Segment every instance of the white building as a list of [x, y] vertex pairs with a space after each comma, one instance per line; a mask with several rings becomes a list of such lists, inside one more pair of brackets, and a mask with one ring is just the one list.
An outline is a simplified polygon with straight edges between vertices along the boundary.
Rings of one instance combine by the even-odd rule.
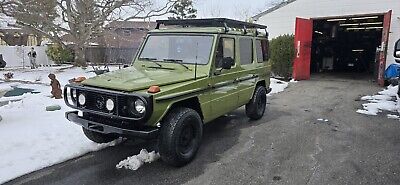
[[394, 63], [394, 43], [400, 39], [400, 0], [288, 0], [252, 18], [258, 23], [267, 25], [271, 39], [283, 34], [295, 34], [295, 46], [297, 50], [297, 54], [294, 64], [294, 78], [299, 79], [308, 79], [311, 73], [324, 71], [343, 72], [352, 72], [350, 73], [363, 72], [366, 74], [375, 74], [380, 84], [383, 84], [383, 77], [384, 71], [390, 64]]

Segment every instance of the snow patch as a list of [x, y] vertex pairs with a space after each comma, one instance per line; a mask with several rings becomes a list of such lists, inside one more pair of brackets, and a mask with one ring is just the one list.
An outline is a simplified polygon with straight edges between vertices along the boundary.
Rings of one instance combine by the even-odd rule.
[[387, 114], [387, 118], [391, 119], [395, 119], [400, 120], [400, 116], [397, 115]]
[[154, 151], [149, 153], [146, 149], [142, 149], [138, 155], [136, 155], [129, 157], [126, 159], [120, 162], [116, 166], [116, 168], [121, 169], [123, 168], [136, 171], [137, 170], [146, 163], [151, 163], [158, 160], [160, 157], [160, 155]]
[[267, 95], [271, 96], [272, 94], [276, 94], [282, 92], [288, 87], [289, 83], [287, 82], [272, 78], [270, 78], [270, 88], [272, 88], [272, 91]]
[[[0, 102], [7, 102], [7, 104], [0, 107], [0, 114], [2, 118], [0, 125], [0, 159], [0, 184], [31, 172], [81, 156], [87, 153], [100, 150], [107, 147], [116, 145], [122, 141], [121, 139], [105, 144], [97, 144], [86, 138], [82, 131], [81, 127], [70, 122], [64, 117], [65, 112], [73, 110], [66, 106], [63, 99], [59, 100], [51, 98], [48, 74], [54, 72], [62, 85], [66, 84], [70, 78], [81, 76], [91, 77], [96, 74], [90, 73], [88, 69], [74, 68], [61, 70], [58, 67], [44, 68], [32, 70], [22, 69], [12, 69], [14, 76], [13, 80], [29, 82], [40, 80], [39, 84], [23, 84], [19, 82], [0, 82], [0, 89], [9, 89], [15, 87], [33, 89], [40, 94], [35, 94], [27, 93], [23, 95], [15, 97], [1, 97]], [[45, 107], [50, 105], [60, 105], [62, 110], [53, 112], [47, 112]]]
[[396, 99], [397, 100], [398, 99], [397, 94], [398, 86], [389, 86], [384, 90], [378, 93], [378, 95], [369, 96], [365, 96], [361, 98], [361, 100], [366, 101], [368, 101], [368, 103], [363, 104], [363, 109], [360, 109], [355, 112], [362, 114], [375, 116], [379, 113], [383, 111], [396, 112], [398, 112], [398, 107]]
[[12, 90], [13, 88], [9, 85], [3, 82], [0, 82], [0, 92], [6, 92]]

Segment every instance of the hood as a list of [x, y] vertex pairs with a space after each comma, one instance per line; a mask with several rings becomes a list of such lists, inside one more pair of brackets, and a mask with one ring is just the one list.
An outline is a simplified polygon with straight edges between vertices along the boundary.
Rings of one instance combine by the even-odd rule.
[[[111, 72], [101, 75], [85, 80], [82, 84], [84, 85], [97, 87], [122, 91], [129, 92], [147, 89], [152, 85], [156, 85], [160, 86], [183, 82], [191, 80], [194, 80], [194, 71], [187, 70], [187, 71], [164, 69], [138, 68], [132, 67], [127, 68]], [[206, 76], [206, 74], [197, 74], [197, 78], [201, 78]]]

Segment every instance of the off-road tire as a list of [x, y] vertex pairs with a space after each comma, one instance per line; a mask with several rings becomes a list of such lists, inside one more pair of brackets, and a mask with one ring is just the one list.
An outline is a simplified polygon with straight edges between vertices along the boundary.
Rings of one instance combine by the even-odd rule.
[[165, 119], [163, 119], [158, 143], [159, 151], [162, 160], [166, 163], [173, 166], [180, 167], [185, 165], [193, 160], [200, 146], [203, 132], [203, 123], [201, 118], [198, 113], [194, 110], [189, 108], [179, 107], [172, 110], [168, 114]]
[[118, 138], [118, 136], [114, 135], [104, 134], [92, 131], [87, 129], [83, 127], [82, 126], [83, 132], [87, 138], [96, 143], [102, 144], [103, 143], [108, 143]]
[[262, 118], [264, 114], [266, 109], [267, 101], [266, 91], [265, 87], [261, 86], [257, 86], [254, 93], [252, 98], [249, 103], [245, 105], [246, 115], [252, 120], [258, 120]]

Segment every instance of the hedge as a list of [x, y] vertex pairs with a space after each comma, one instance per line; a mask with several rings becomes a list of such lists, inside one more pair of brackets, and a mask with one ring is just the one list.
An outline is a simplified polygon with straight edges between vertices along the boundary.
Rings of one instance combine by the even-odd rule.
[[273, 74], [282, 77], [286, 79], [290, 79], [292, 76], [292, 71], [293, 61], [295, 54], [294, 41], [294, 37], [293, 35], [285, 34], [286, 35], [282, 35], [275, 38], [270, 41], [270, 61], [272, 69]]

